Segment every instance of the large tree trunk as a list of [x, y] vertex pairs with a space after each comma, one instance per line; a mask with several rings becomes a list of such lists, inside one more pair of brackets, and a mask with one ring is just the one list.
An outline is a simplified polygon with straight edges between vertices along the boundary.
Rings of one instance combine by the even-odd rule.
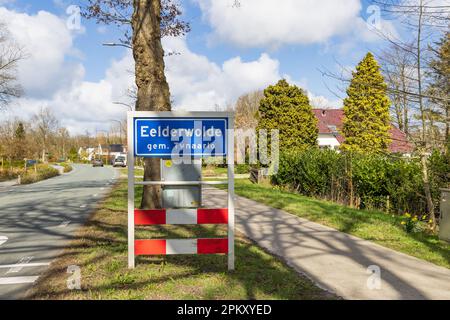
[[[171, 111], [169, 87], [165, 76], [164, 53], [161, 42], [161, 31], [160, 27], [161, 17], [161, 5], [160, 0], [134, 0], [134, 11], [132, 19], [133, 36], [132, 43], [135, 62], [135, 73], [137, 89], [137, 94], [136, 111]], [[142, 198], [141, 205], [142, 209], [160, 208], [162, 204], [161, 197], [161, 187], [145, 186]], [[160, 181], [160, 159], [146, 159], [144, 162], [144, 181]]]

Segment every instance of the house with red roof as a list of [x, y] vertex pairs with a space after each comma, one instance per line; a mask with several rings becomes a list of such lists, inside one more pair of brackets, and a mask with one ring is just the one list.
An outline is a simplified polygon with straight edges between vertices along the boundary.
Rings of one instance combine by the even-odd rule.
[[[320, 148], [327, 148], [337, 150], [344, 141], [345, 139], [340, 133], [343, 127], [344, 112], [343, 109], [313, 109], [313, 111], [318, 120], [319, 134], [318, 143]], [[389, 147], [389, 151], [392, 153], [398, 153], [406, 155], [410, 155], [415, 147], [408, 141], [406, 136], [403, 132], [393, 125], [391, 126], [390, 132], [392, 141]]]

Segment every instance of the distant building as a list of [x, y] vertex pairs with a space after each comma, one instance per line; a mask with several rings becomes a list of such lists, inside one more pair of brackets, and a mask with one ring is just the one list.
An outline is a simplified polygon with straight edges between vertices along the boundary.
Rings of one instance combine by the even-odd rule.
[[[343, 127], [344, 112], [343, 109], [313, 109], [313, 111], [318, 120], [319, 134], [318, 143], [320, 148], [327, 148], [335, 150], [338, 150], [340, 145], [344, 142], [345, 138], [340, 133]], [[392, 153], [399, 153], [405, 155], [410, 155], [414, 149], [412, 144], [407, 139], [406, 135], [393, 125], [390, 130], [390, 133], [392, 141], [389, 147], [389, 151]]]
[[127, 153], [127, 149], [124, 145], [120, 144], [113, 144], [106, 146], [102, 146], [103, 154], [101, 155], [106, 156], [107, 156], [109, 160], [111, 163], [120, 156], [125, 156], [126, 158]]
[[98, 158], [106, 159], [107, 161], [112, 163], [117, 157], [122, 156], [126, 157], [127, 153], [127, 149], [123, 144], [100, 145], [100, 144], [96, 147], [90, 147], [80, 148], [78, 152], [79, 155], [82, 160], [92, 161], [93, 159]]
[[86, 161], [92, 161], [95, 157], [96, 151], [97, 153], [98, 148], [92, 147], [80, 147], [78, 151], [78, 155], [81, 160]]

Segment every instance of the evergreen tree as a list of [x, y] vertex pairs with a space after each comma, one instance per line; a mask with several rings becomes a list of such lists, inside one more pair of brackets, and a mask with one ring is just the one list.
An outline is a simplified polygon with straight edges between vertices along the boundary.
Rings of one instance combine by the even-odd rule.
[[317, 120], [313, 112], [308, 98], [303, 90], [294, 85], [289, 85], [286, 80], [280, 80], [276, 85], [268, 87], [264, 92], [264, 98], [260, 101], [259, 113], [260, 117], [258, 127], [258, 133], [262, 128], [267, 130], [270, 137], [270, 130], [279, 130], [280, 136], [280, 150], [302, 150], [309, 146], [313, 146], [317, 145], [318, 133]]
[[18, 140], [24, 140], [25, 138], [25, 131], [24, 126], [22, 122], [19, 122], [16, 128], [15, 134], [15, 138]]
[[16, 127], [14, 134], [14, 158], [17, 160], [22, 160], [24, 157], [26, 152], [25, 149], [26, 148], [25, 143], [26, 143], [25, 138], [26, 133], [25, 132], [24, 124], [21, 122], [19, 122]]
[[431, 48], [435, 55], [434, 59], [430, 62], [430, 71], [428, 74], [431, 79], [431, 82], [428, 90], [431, 95], [436, 98], [431, 100], [439, 107], [438, 114], [439, 116], [437, 120], [444, 124], [445, 129], [444, 136], [444, 140], [447, 146], [447, 151], [450, 155], [450, 78], [450, 32], [447, 32], [443, 38], [437, 43], [437, 49]]
[[71, 147], [73, 148], [70, 148], [68, 157], [72, 162], [76, 162], [78, 159], [78, 153], [75, 147]]
[[390, 101], [387, 95], [387, 86], [381, 73], [379, 64], [371, 53], [368, 53], [365, 58], [361, 61], [357, 67], [347, 91], [347, 97], [344, 101], [344, 111], [345, 115], [344, 120], [343, 133], [345, 141], [341, 149], [359, 152], [379, 152], [387, 150], [391, 141], [390, 136], [391, 120], [389, 111], [390, 107]]

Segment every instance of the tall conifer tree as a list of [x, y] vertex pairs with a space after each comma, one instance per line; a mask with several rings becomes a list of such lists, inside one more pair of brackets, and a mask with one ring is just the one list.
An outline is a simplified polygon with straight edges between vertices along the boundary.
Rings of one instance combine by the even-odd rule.
[[303, 90], [294, 85], [290, 85], [286, 80], [280, 80], [276, 85], [270, 86], [264, 91], [264, 97], [260, 103], [259, 112], [260, 116], [258, 130], [263, 129], [270, 130], [279, 130], [280, 136], [280, 150], [300, 150], [310, 146], [317, 146], [318, 133], [317, 120], [313, 112], [308, 98]]
[[381, 73], [379, 64], [371, 53], [368, 53], [364, 59], [359, 63], [347, 90], [347, 97], [344, 101], [344, 110], [345, 116], [344, 120], [343, 133], [345, 140], [341, 149], [352, 151], [369, 153], [386, 151], [391, 141], [390, 135], [391, 121], [389, 110], [390, 108], [390, 101], [387, 95], [387, 86]]

